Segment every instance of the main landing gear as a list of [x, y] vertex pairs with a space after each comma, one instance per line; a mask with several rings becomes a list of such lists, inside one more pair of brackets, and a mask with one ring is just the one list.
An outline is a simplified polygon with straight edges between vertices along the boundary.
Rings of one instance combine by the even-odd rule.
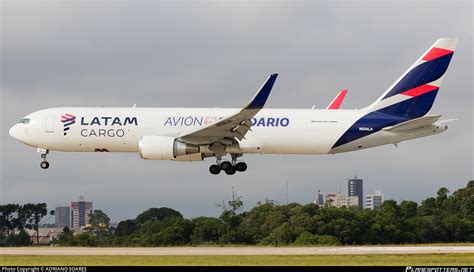
[[49, 152], [49, 150], [45, 149], [38, 148], [37, 150], [43, 160], [40, 164], [40, 167], [43, 169], [48, 169], [49, 167], [49, 162], [47, 160], [47, 155]]
[[245, 172], [247, 169], [247, 164], [244, 162], [237, 162], [236, 160], [238, 156], [233, 154], [232, 157], [232, 162], [228, 161], [223, 161], [222, 163], [219, 157], [217, 160], [217, 164], [214, 164], [209, 167], [209, 170], [211, 174], [216, 175], [223, 171], [228, 175], [233, 175], [237, 172]]
[[225, 161], [220, 164], [214, 164], [209, 167], [209, 169], [210, 173], [216, 175], [223, 171], [228, 175], [233, 175], [237, 172], [243, 172], [247, 170], [247, 164], [244, 162], [239, 162], [233, 165], [230, 161]]

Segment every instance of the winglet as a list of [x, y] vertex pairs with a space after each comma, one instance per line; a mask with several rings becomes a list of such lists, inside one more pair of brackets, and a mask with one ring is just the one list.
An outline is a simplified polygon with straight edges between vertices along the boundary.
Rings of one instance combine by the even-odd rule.
[[347, 89], [344, 89], [339, 92], [339, 93], [334, 99], [328, 106], [326, 109], [339, 109], [339, 108], [343, 101], [348, 91]]
[[268, 98], [274, 84], [278, 75], [279, 74], [272, 74], [261, 87], [257, 93], [254, 96], [245, 108], [246, 109], [262, 109], [265, 104]]

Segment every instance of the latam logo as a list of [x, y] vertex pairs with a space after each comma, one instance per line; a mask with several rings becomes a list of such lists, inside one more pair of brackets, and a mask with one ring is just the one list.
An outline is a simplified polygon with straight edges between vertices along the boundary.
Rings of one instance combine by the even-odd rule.
[[68, 131], [69, 131], [71, 125], [75, 124], [75, 122], [76, 116], [67, 113], [61, 116], [61, 122], [62, 122], [64, 127], [63, 131], [65, 136], [66, 136]]
[[138, 121], [137, 117], [123, 117], [125, 118], [117, 117], [107, 116], [104, 116], [100, 117], [94, 117], [90, 119], [86, 119], [85, 117], [82, 117], [80, 122], [82, 126], [91, 126], [95, 125], [102, 126], [124, 126], [131, 125], [138, 126]]

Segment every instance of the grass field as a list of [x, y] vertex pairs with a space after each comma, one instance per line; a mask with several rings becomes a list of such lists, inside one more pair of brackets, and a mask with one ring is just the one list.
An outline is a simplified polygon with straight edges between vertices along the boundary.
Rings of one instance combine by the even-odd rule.
[[384, 266], [388, 265], [407, 266], [474, 266], [474, 254], [422, 254], [400, 255], [294, 255], [272, 256], [52, 256], [22, 255], [18, 256], [12, 255], [0, 255], [0, 266], [38, 266], [42, 265], [53, 266], [96, 266], [107, 265], [150, 266], [218, 266], [222, 265], [235, 266], [255, 266], [274, 265], [279, 266], [286, 265], [307, 266], [320, 265], [325, 266], [356, 265], [373, 265]]

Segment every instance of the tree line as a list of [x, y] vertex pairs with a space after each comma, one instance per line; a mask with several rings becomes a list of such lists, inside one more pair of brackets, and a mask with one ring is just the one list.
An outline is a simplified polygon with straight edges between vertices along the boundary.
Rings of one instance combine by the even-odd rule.
[[[444, 187], [439, 189], [436, 196], [427, 198], [419, 204], [413, 201], [403, 201], [399, 203], [393, 200], [386, 200], [379, 209], [375, 210], [346, 207], [339, 208], [326, 206], [320, 207], [312, 203], [304, 205], [293, 203], [286, 205], [278, 205], [270, 201], [259, 203], [249, 211], [241, 211], [243, 204], [241, 197], [234, 196], [227, 204], [219, 217], [201, 217], [186, 219], [178, 211], [165, 207], [148, 209], [135, 218], [121, 221], [115, 228], [110, 227], [107, 215], [101, 211], [94, 211], [91, 220], [91, 226], [79, 235], [66, 228], [52, 243], [61, 246], [146, 246], [211, 245], [271, 245], [275, 246], [286, 245], [349, 245], [382, 244], [438, 243], [453, 242], [474, 242], [474, 180], [468, 182], [467, 186], [456, 191], [452, 194]], [[1, 220], [3, 233], [5, 228]]]
[[24, 229], [32, 229], [36, 230], [36, 242], [39, 243], [39, 228], [41, 221], [47, 214], [47, 207], [46, 203], [39, 203], [37, 204], [29, 203], [23, 205], [13, 204], [0, 205], [0, 246], [15, 246], [30, 245], [30, 237]]

